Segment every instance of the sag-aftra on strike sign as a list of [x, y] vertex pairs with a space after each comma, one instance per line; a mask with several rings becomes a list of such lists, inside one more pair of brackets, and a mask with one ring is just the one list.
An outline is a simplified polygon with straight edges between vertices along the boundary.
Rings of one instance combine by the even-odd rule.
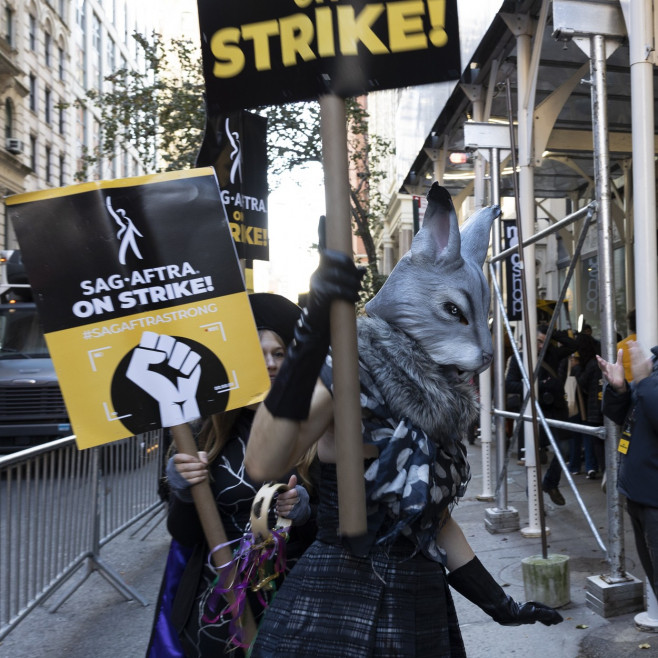
[[94, 182], [7, 197], [6, 203], [19, 243], [78, 446], [82, 449], [163, 427], [170, 427], [260, 400], [270, 383], [214, 169], [209, 167], [140, 177]]
[[436, 82], [459, 78], [461, 71], [456, 0], [391, 0], [387, 2], [369, 2], [361, 0], [250, 0], [229, 3], [224, 0], [198, 0], [205, 82], [210, 109], [223, 112], [241, 108], [313, 99], [328, 93], [348, 97], [375, 90]]

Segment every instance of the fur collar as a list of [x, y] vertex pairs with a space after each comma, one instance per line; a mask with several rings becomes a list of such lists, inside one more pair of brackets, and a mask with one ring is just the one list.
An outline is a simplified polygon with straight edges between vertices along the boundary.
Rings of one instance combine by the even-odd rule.
[[406, 417], [440, 444], [463, 438], [468, 428], [478, 417], [478, 407], [474, 387], [467, 382], [450, 380], [442, 367], [432, 360], [419, 344], [406, 334], [378, 317], [360, 317], [358, 321], [358, 334], [359, 356], [395, 418]]

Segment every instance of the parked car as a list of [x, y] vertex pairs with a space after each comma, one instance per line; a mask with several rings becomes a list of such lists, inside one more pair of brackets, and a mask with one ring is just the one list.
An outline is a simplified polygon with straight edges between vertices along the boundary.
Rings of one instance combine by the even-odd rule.
[[0, 454], [23, 449], [61, 437], [70, 435], [72, 431], [52, 360], [49, 354], [36, 305], [32, 300], [32, 294], [18, 250], [2, 252], [0, 256]]

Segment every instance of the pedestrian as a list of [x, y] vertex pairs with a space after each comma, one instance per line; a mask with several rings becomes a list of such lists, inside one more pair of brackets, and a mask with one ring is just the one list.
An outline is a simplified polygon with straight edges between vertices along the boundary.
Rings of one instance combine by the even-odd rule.
[[600, 344], [600, 340], [594, 337], [593, 332], [592, 326], [588, 323], [584, 323], [581, 329], [577, 335], [583, 335], [591, 337], [594, 341], [597, 347], [598, 352], [600, 353], [601, 346]]
[[[603, 381], [596, 357], [600, 352], [600, 343], [587, 334], [579, 334], [576, 338], [580, 358], [579, 363], [574, 370], [578, 385], [584, 396], [585, 407], [582, 422], [590, 427], [601, 427], [603, 423], [603, 415], [601, 410]], [[585, 447], [585, 460], [588, 479], [596, 479], [605, 472], [605, 453], [603, 440], [589, 434], [584, 434], [583, 439]]]
[[635, 309], [631, 309], [627, 315], [627, 321], [629, 333], [625, 338], [617, 343], [617, 349], [623, 349], [623, 363], [626, 381], [632, 382], [632, 374], [629, 349], [629, 342], [637, 340], [636, 331], [636, 313]]
[[[166, 466], [170, 491], [167, 527], [173, 537], [146, 658], [204, 658], [224, 655], [245, 656], [233, 615], [225, 610], [227, 603], [217, 590], [217, 572], [211, 565], [209, 551], [189, 487], [208, 478], [228, 541], [237, 549], [237, 543], [250, 529], [250, 514], [254, 498], [263, 483], [252, 479], [245, 471], [244, 458], [256, 405], [209, 416], [204, 420], [197, 440], [200, 450], [197, 456], [176, 453]], [[302, 310], [283, 296], [256, 292], [250, 300], [270, 381], [274, 380], [284, 359], [286, 346], [292, 340], [294, 325]], [[316, 536], [308, 489], [312, 487], [313, 451], [304, 456], [293, 473], [284, 478], [290, 489], [276, 498], [276, 513], [293, 521], [285, 549], [288, 569]], [[263, 575], [263, 588], [257, 593], [247, 592], [247, 602], [255, 618], [259, 620], [281, 577], [270, 583], [270, 571]]]
[[463, 494], [470, 476], [464, 440], [478, 411], [470, 378], [490, 365], [493, 350], [487, 322], [489, 291], [482, 269], [496, 207], [481, 210], [460, 229], [448, 192], [436, 184], [430, 190], [422, 229], [415, 235], [410, 251], [398, 263], [377, 295], [365, 305], [366, 315], [358, 318], [359, 371], [368, 530], [364, 537], [345, 537], [339, 533], [336, 451], [333, 434], [332, 359], [325, 359], [329, 344], [329, 309], [333, 300], [357, 301], [361, 275], [350, 257], [339, 252], [324, 251], [311, 281], [308, 305], [278, 378], [256, 416], [247, 453], [247, 469], [256, 479], [269, 479], [283, 473], [316, 441], [321, 468], [317, 539], [300, 559], [268, 609], [252, 649], [252, 658], [275, 657], [297, 658], [320, 657], [464, 656], [464, 648], [449, 584], [501, 623], [514, 625], [539, 621], [548, 625], [562, 621], [558, 612], [539, 603], [519, 604], [509, 597], [475, 556], [450, 511]]
[[[575, 339], [571, 338], [566, 331], [553, 331], [553, 341], [548, 345], [539, 368], [537, 401], [546, 419], [567, 421], [569, 414], [564, 385], [566, 378], [568, 358], [576, 349]], [[559, 489], [562, 468], [558, 458], [554, 454], [542, 479], [542, 489], [556, 505], [565, 505], [565, 500]], [[524, 395], [524, 389], [520, 366], [514, 358], [509, 365], [505, 381], [506, 392]], [[551, 428], [551, 432], [565, 460], [568, 460], [569, 438], [565, 431], [558, 428]], [[537, 328], [537, 354], [540, 354], [546, 340], [548, 329], [547, 324], [539, 324]], [[544, 428], [539, 427], [540, 459], [543, 464], [546, 460], [544, 458], [549, 443]]]
[[[575, 424], [583, 424], [586, 417], [585, 399], [575, 374], [580, 369], [580, 352], [574, 352], [569, 358], [569, 363], [565, 387], [565, 391], [569, 408], [568, 422]], [[583, 454], [583, 445], [585, 442], [585, 462], [587, 471], [597, 468], [593, 460], [593, 448], [586, 443], [587, 435], [577, 431], [569, 430], [568, 434], [570, 442], [569, 461], [569, 468], [572, 475], [579, 475], [581, 471], [581, 466]]]
[[616, 362], [611, 364], [598, 355], [597, 360], [604, 377], [603, 402], [603, 414], [621, 427], [621, 435], [618, 446], [618, 490], [626, 498], [626, 508], [632, 524], [638, 556], [654, 594], [658, 597], [658, 488], [655, 484], [658, 480], [658, 346], [653, 347], [650, 357], [638, 341], [628, 341], [628, 347], [631, 367], [632, 383], [626, 380], [623, 362], [623, 349], [618, 349]]

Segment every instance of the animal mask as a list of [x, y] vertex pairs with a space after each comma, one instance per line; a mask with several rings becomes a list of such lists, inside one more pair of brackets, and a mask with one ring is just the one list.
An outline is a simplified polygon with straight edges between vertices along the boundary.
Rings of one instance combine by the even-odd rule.
[[369, 316], [377, 316], [414, 338], [437, 363], [443, 366], [454, 376], [464, 380], [486, 369], [492, 360], [493, 352], [491, 335], [488, 326], [488, 315], [490, 299], [489, 286], [482, 269], [488, 248], [491, 224], [500, 214], [500, 207], [492, 206], [479, 210], [464, 223], [460, 232], [450, 193], [435, 182], [427, 195], [428, 203], [422, 227], [413, 239], [410, 251], [399, 261], [376, 296], [366, 304], [365, 309]]

